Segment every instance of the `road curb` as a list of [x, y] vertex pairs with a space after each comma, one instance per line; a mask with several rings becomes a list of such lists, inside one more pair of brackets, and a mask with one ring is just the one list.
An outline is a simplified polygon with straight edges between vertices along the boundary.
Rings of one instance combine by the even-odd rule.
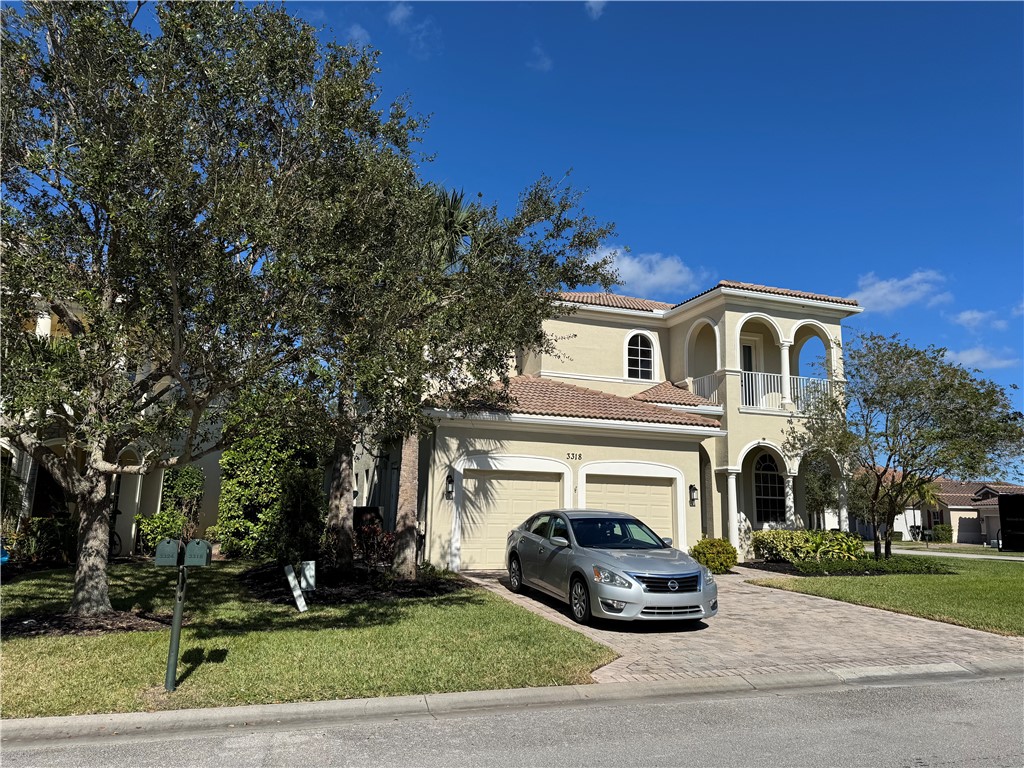
[[823, 671], [764, 674], [743, 674], [706, 678], [430, 694], [367, 699], [358, 699], [151, 712], [0, 720], [0, 739], [6, 747], [51, 746], [67, 742], [114, 738], [194, 736], [199, 733], [231, 729], [311, 728], [357, 722], [440, 717], [477, 713], [484, 714], [503, 709], [533, 709], [570, 704], [589, 705], [665, 699], [702, 698], [720, 695], [730, 696], [813, 689], [840, 688], [874, 684], [898, 684], [919, 681], [934, 682], [1024, 676], [1024, 658], [960, 664], [950, 663], [897, 666], [839, 667]]

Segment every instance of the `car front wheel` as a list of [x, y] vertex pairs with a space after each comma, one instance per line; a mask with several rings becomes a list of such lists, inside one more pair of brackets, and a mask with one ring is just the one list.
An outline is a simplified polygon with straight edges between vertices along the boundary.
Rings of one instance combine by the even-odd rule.
[[521, 565], [518, 557], [513, 555], [510, 559], [508, 571], [509, 571], [510, 590], [514, 593], [518, 593], [522, 591], [523, 586]]
[[588, 588], [586, 584], [581, 578], [577, 577], [572, 580], [570, 587], [570, 605], [572, 617], [577, 623], [584, 624], [588, 623], [591, 618], [591, 613]]

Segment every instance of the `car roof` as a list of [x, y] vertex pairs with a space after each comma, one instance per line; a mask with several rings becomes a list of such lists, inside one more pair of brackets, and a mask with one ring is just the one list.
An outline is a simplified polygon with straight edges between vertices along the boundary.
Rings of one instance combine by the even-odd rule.
[[559, 513], [572, 520], [587, 518], [592, 519], [597, 518], [620, 519], [638, 519], [634, 516], [627, 513], [607, 510], [572, 508], [558, 508], [560, 509], [545, 510], [546, 513]]

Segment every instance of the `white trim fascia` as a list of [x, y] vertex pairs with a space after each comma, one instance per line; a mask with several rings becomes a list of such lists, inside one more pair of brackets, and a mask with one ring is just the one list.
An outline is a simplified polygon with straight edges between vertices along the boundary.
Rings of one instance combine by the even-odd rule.
[[714, 470], [716, 474], [720, 473], [741, 474], [741, 468], [732, 466], [722, 466], [724, 467], [719, 467]]
[[708, 406], [691, 406], [658, 402], [646, 400], [644, 402], [679, 412], [690, 413], [701, 415], [720, 416], [724, 416], [724, 407], [712, 405]]
[[803, 416], [807, 415], [794, 411], [789, 411], [778, 409], [773, 409], [759, 408], [748, 406], [742, 406], [737, 409], [737, 413], [756, 415], [766, 415], [792, 417], [795, 416]]
[[658, 321], [658, 324], [663, 324], [666, 315], [670, 310], [639, 310], [580, 303], [562, 300], [556, 303], [574, 308], [573, 316], [593, 313], [599, 315], [613, 315], [623, 317], [628, 317], [650, 321]]
[[541, 369], [536, 376], [543, 378], [565, 378], [579, 380], [585, 380], [612, 383], [636, 383], [647, 384], [647, 381], [634, 380], [620, 377], [595, 375], [563, 372]]
[[858, 314], [864, 311], [864, 307], [860, 306], [848, 305], [812, 299], [788, 296], [726, 287], [722, 287], [721, 291], [723, 296], [749, 299], [754, 300], [766, 300], [774, 303], [812, 307], [822, 310], [829, 311], [846, 316]]
[[531, 429], [561, 431], [576, 429], [654, 433], [676, 436], [722, 437], [727, 435], [727, 431], [719, 427], [700, 427], [687, 425], [662, 424], [651, 422], [641, 422], [605, 419], [585, 419], [581, 418], [488, 412], [475, 412], [464, 417], [460, 413], [431, 409], [427, 412], [431, 417], [473, 426], [480, 425], [498, 425]]

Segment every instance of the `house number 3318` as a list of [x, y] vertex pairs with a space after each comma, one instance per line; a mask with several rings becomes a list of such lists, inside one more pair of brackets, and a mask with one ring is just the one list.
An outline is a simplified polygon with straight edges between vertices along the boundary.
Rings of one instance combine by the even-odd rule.
[[569, 460], [582, 460], [583, 458], [582, 453], [576, 452], [567, 452], [565, 457]]

